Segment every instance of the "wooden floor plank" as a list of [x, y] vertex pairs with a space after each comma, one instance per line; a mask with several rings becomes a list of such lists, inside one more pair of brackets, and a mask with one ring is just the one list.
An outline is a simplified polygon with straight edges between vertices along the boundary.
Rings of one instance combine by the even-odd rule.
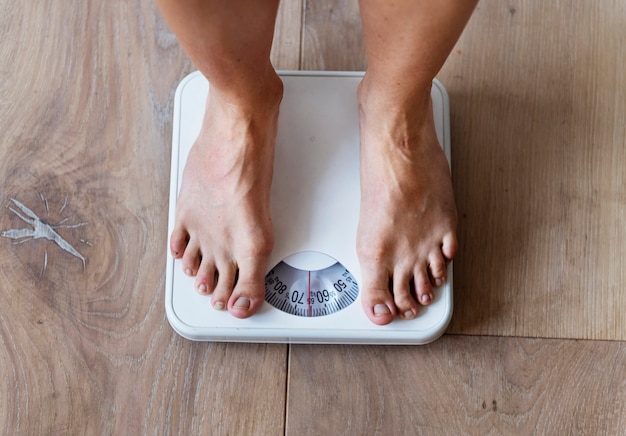
[[290, 354], [290, 375], [288, 389], [287, 435], [309, 434], [314, 435], [338, 434], [381, 435], [517, 434], [621, 434], [626, 424], [626, 343], [616, 342], [453, 336], [445, 336], [434, 343], [422, 347], [366, 346], [292, 346]]
[[[568, 338], [626, 340], [626, 267], [626, 122], [626, 47], [626, 3], [616, 0], [598, 3], [518, 1], [482, 0], [439, 77], [449, 90], [451, 106], [452, 164], [454, 186], [460, 220], [459, 233], [460, 249], [454, 264], [455, 313], [449, 331], [453, 333]], [[306, 68], [341, 70], [364, 69], [365, 61], [356, 1], [307, 2], [302, 62]]]
[[[481, 433], [556, 432], [615, 434], [625, 427], [624, 342], [601, 342], [448, 336], [426, 347], [292, 346], [288, 387], [286, 379], [286, 345], [195, 344], [175, 336], [164, 317], [163, 302], [169, 162], [173, 94], [176, 83], [193, 69], [149, 0], [130, 2], [25, 2], [0, 0], [0, 132], [0, 266], [0, 432], [4, 434], [131, 434], [169, 432], [177, 434], [281, 434], [284, 428], [285, 392], [288, 388], [287, 433], [376, 433], [443, 433], [442, 429]], [[595, 2], [483, 1], [441, 75], [451, 94], [454, 180], [461, 219], [461, 252], [455, 264], [455, 314], [450, 331], [460, 333], [626, 339], [625, 280], [625, 103], [624, 2]], [[300, 2], [282, 2], [272, 60], [278, 68], [357, 70], [366, 68], [355, 1], [306, 2], [303, 33]], [[59, 225], [57, 242], [47, 240], [44, 224]], [[16, 244], [11, 238], [27, 234], [38, 237]]]
[[304, 32], [303, 46], [301, 57], [302, 69], [311, 70], [364, 71], [366, 64], [358, 4], [358, 0], [326, 0], [324, 1], [305, 1]]
[[0, 217], [0, 391], [0, 434], [133, 434], [167, 432], [178, 434], [283, 433], [286, 345], [194, 344], [175, 335], [164, 317], [164, 298], [172, 108], [175, 85], [193, 69], [150, 0], [131, 2], [27, 2], [0, 0], [2, 39], [0, 46]]
[[271, 59], [275, 68], [281, 70], [298, 70], [300, 67], [300, 56], [302, 35], [303, 13], [303, 0], [280, 1], [275, 28], [274, 39], [271, 54]]
[[595, 3], [562, 2], [482, 1], [441, 75], [451, 95], [454, 186], [459, 210], [461, 251], [455, 263], [455, 315], [449, 331], [459, 333], [626, 340], [626, 268], [626, 126], [626, 48], [626, 3], [618, 1]]

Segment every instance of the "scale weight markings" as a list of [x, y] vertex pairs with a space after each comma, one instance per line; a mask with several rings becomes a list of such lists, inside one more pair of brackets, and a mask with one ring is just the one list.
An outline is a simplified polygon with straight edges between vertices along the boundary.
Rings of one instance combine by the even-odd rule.
[[[318, 317], [332, 314], [346, 308], [358, 298], [359, 287], [355, 278], [343, 265], [330, 257], [321, 253], [310, 252], [305, 255], [327, 258], [333, 265], [315, 270], [297, 268], [289, 264], [289, 259], [279, 262], [267, 275], [265, 281], [265, 300], [274, 307], [288, 314], [303, 317]], [[298, 256], [304, 254], [299, 252]]]

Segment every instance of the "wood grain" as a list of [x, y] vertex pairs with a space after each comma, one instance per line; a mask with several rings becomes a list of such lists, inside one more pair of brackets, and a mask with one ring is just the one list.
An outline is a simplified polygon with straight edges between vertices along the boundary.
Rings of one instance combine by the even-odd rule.
[[455, 315], [449, 331], [459, 333], [593, 339], [626, 339], [626, 230], [626, 77], [623, 73], [626, 66], [626, 3], [618, 1], [580, 4], [572, 1], [555, 3], [512, 1], [508, 2], [482, 1], [440, 76], [450, 91], [452, 108], [453, 176], [460, 218], [460, 252], [455, 265]]
[[165, 318], [163, 302], [173, 93], [177, 82], [193, 68], [164, 24], [152, 1], [36, 3], [1, 0], [0, 91], [0, 231], [35, 229], [10, 209], [25, 215], [12, 199], [27, 207], [43, 224], [86, 225], [57, 229], [60, 236], [86, 258], [85, 263], [45, 237], [21, 241], [0, 237], [0, 432], [6, 434], [108, 434], [173, 433], [182, 434], [282, 433], [287, 346], [219, 344], [193, 344], [174, 335]]
[[[625, 210], [625, 90], [624, 3], [615, 1], [601, 4], [557, 3], [483, 0], [439, 76], [450, 92], [451, 110], [453, 179], [460, 217], [460, 252], [455, 262], [455, 313], [449, 332], [497, 335], [624, 340], [626, 336], [626, 302], [624, 298]], [[286, 434], [621, 434], [626, 426], [625, 342], [612, 342], [447, 335], [425, 347], [290, 346]], [[355, 63], [365, 64], [357, 42], [355, 50], [333, 54], [336, 35], [327, 20], [317, 18], [316, 9], [335, 11], [334, 22], [340, 28], [350, 28], [354, 15], [341, 12], [334, 2], [307, 7], [302, 65], [350, 70]]]
[[300, 49], [302, 41], [303, 5], [304, 0], [292, 0], [288, 1], [281, 1], [278, 12], [276, 21], [274, 39], [272, 47], [271, 56], [272, 63], [276, 69], [283, 70], [296, 70], [300, 69]]
[[[150, 0], [111, 2], [26, 2], [0, 0], [0, 232], [35, 228], [10, 209], [28, 218], [13, 200], [27, 207], [44, 224], [62, 226], [57, 233], [86, 259], [85, 263], [54, 242], [41, 238], [21, 242], [0, 236], [0, 434], [21, 434], [468, 434], [619, 434], [626, 427], [625, 342], [450, 336], [424, 347], [302, 346], [192, 343], [175, 335], [165, 319], [163, 298], [173, 92], [179, 80], [194, 69]], [[440, 75], [451, 95], [454, 181], [461, 220], [461, 251], [455, 265], [455, 315], [449, 331], [458, 333], [622, 340], [626, 338], [624, 283], [626, 97], [625, 2], [483, 1]], [[277, 68], [361, 70], [366, 66], [355, 0], [300, 1], [282, 1], [272, 59]]]
[[552, 340], [540, 339], [445, 336], [436, 342], [422, 347], [328, 346], [292, 346], [288, 392], [287, 435], [356, 434], [360, 435], [539, 434], [622, 434], [626, 424], [626, 344], [617, 342]]
[[[626, 340], [626, 229], [626, 74], [626, 3], [617, 1], [581, 5], [572, 1], [555, 3], [510, 1], [506, 3], [484, 0], [479, 6], [439, 76], [450, 93], [453, 179], [460, 220], [459, 232], [460, 250], [455, 261], [454, 279], [455, 313], [449, 331], [455, 333], [540, 337]], [[355, 1], [307, 2], [302, 62], [306, 68], [348, 70], [366, 67]]]
[[323, 1], [305, 1], [304, 35], [301, 59], [302, 70], [311, 70], [365, 71], [366, 63], [358, 4], [358, 0], [327, 0]]

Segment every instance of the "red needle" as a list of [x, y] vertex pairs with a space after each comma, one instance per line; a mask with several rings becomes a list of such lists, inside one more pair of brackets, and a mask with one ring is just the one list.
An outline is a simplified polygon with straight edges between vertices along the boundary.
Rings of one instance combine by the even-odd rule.
[[308, 275], [308, 293], [307, 297], [308, 307], [308, 315], [310, 318], [311, 314], [311, 273], [309, 270]]

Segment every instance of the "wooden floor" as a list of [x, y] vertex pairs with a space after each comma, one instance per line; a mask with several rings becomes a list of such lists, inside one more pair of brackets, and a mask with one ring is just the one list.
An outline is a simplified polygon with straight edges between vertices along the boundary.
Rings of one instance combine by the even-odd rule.
[[[626, 423], [626, 42], [626, 1], [483, 0], [439, 76], [450, 92], [453, 178], [459, 213], [461, 250], [455, 262], [455, 314], [447, 335], [424, 347], [308, 346], [192, 343], [174, 334], [164, 315], [164, 293], [171, 123], [174, 90], [179, 80], [194, 69], [150, 0], [38, 2], [0, 0], [0, 361], [0, 434], [256, 434], [260, 435], [343, 434], [624, 434]], [[360, 70], [366, 67], [355, 0], [282, 0], [272, 58], [280, 69]]]

